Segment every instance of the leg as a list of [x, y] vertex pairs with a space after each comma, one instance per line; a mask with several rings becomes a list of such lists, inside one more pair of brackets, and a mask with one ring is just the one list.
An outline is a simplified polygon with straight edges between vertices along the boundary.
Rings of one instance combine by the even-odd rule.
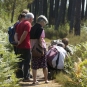
[[45, 78], [45, 82], [48, 82], [48, 71], [47, 67], [45, 68], [43, 68], [44, 78]]
[[23, 56], [24, 60], [24, 79], [26, 79], [30, 78], [30, 63], [31, 57], [30, 50], [29, 49], [25, 49], [24, 52], [24, 58]]
[[36, 79], [37, 74], [37, 70], [36, 69], [32, 69], [33, 78], [33, 82], [34, 84], [37, 80]]
[[23, 78], [22, 66], [23, 64], [23, 58], [22, 54], [17, 58], [19, 58], [18, 67], [17, 72], [16, 70], [16, 74], [17, 78]]

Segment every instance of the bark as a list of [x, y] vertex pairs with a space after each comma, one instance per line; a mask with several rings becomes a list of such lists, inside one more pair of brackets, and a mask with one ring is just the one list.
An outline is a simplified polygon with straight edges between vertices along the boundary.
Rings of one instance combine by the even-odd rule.
[[76, 4], [76, 0], [73, 0], [72, 4], [72, 8], [70, 21], [70, 28], [69, 33], [72, 33], [73, 31], [74, 24], [75, 14], [75, 10]]
[[[81, 0], [76, 0], [76, 8], [75, 21], [75, 26], [74, 31], [74, 35], [79, 35], [80, 37], [80, 28], [81, 16]], [[78, 2], [79, 2], [79, 3], [78, 4]]]
[[56, 24], [58, 16], [58, 14], [59, 2], [61, 0], [55, 0], [55, 30], [56, 28]]
[[62, 11], [64, 11], [64, 7], [65, 3], [66, 0], [61, 0], [61, 4], [59, 10], [58, 16], [56, 24], [55, 29], [59, 29], [58, 28], [61, 22], [64, 12]]
[[44, 14], [47, 18], [47, 13], [48, 9], [47, 4], [47, 0], [43, 0], [43, 16]]
[[86, 1], [86, 6], [85, 17], [85, 21], [87, 18], [87, 0]]
[[53, 3], [54, 5], [54, 0], [50, 0], [50, 4], [49, 11], [49, 25], [52, 25], [54, 21], [53, 18], [54, 14]]
[[11, 24], [13, 22], [14, 14], [14, 12], [16, 4], [16, 0], [14, 0], [12, 11], [11, 18]]
[[81, 19], [85, 18], [84, 17], [84, 8], [85, 0], [82, 0], [82, 8], [81, 15]]
[[72, 10], [73, 0], [69, 0], [68, 12], [67, 17], [70, 22], [71, 14]]
[[43, 13], [43, 0], [39, 0], [39, 15], [42, 15]]
[[65, 18], [66, 10], [67, 0], [64, 0], [64, 6], [62, 15], [61, 22], [63, 25], [65, 22]]

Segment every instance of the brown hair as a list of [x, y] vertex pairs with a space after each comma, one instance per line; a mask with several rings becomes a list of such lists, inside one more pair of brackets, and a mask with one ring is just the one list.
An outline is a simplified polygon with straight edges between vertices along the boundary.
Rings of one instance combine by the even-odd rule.
[[21, 13], [20, 15], [19, 13], [18, 20], [21, 20], [21, 18], [25, 18], [26, 14], [25, 13]]
[[21, 12], [26, 14], [29, 13], [29, 10], [25, 9]]
[[67, 38], [63, 38], [62, 41], [65, 45], [68, 45], [69, 41], [69, 39]]

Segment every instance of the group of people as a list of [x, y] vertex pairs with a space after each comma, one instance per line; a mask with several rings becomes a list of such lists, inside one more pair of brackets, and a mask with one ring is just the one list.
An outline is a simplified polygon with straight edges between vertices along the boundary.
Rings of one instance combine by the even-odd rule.
[[[30, 12], [27, 10], [23, 10], [23, 12], [19, 15], [18, 20], [18, 22], [16, 24], [16, 31], [14, 37], [16, 43], [17, 43], [15, 47], [14, 45], [14, 50], [16, 55], [20, 55], [19, 54], [21, 55], [18, 57], [20, 61], [18, 63], [18, 71], [17, 69], [16, 74], [17, 78], [23, 78], [23, 81], [31, 81], [30, 78], [31, 74], [30, 76], [30, 68], [32, 69], [32, 73], [33, 83], [34, 84], [38, 83], [37, 78], [36, 80], [37, 76], [37, 69], [42, 68], [43, 68], [43, 71], [45, 82], [46, 83], [50, 82], [48, 80], [48, 67], [46, 53], [47, 55], [46, 44], [44, 37], [45, 39], [45, 32], [43, 27], [48, 23], [48, 19], [43, 15], [38, 16], [36, 24], [35, 23], [32, 27], [32, 23], [34, 19], [34, 14]], [[32, 57], [32, 51], [31, 51], [37, 39], [39, 39], [41, 41], [43, 49], [44, 49], [44, 55], [43, 55], [41, 56], [43, 57], [39, 58]], [[64, 50], [65, 48], [67, 44], [68, 46], [68, 40], [67, 43], [65, 39], [64, 42], [63, 41], [63, 40], [61, 41], [65, 44], [64, 47]], [[50, 50], [53, 45], [56, 45], [54, 44], [48, 49]], [[64, 51], [65, 53], [66, 54], [65, 50]]]
[[[45, 32], [43, 28], [48, 22], [47, 18], [43, 15], [38, 16], [37, 21], [37, 23], [33, 26], [32, 27], [32, 23], [34, 19], [34, 14], [30, 12], [29, 12], [26, 10], [25, 10], [19, 15], [18, 19], [18, 23], [17, 21], [15, 28], [16, 26], [15, 36], [14, 34], [15, 43], [17, 43], [15, 47], [14, 45], [14, 50], [17, 56], [18, 55], [20, 54], [20, 56], [18, 57], [20, 61], [18, 63], [18, 71], [17, 69], [16, 74], [17, 78], [24, 78], [23, 80], [24, 82], [31, 81], [30, 78], [30, 68], [33, 68], [32, 69], [33, 84], [39, 83], [38, 82], [36, 78], [37, 74], [37, 69], [42, 68], [43, 68], [44, 77], [45, 81], [45, 83], [48, 83], [48, 73], [46, 60], [45, 56], [46, 50], [46, 43], [44, 39], [45, 37]], [[32, 51], [31, 53], [32, 48], [35, 43], [36, 39], [40, 39], [42, 44], [42, 46], [44, 49], [44, 55], [40, 58], [33, 58], [32, 55]], [[31, 65], [31, 67], [29, 66]]]

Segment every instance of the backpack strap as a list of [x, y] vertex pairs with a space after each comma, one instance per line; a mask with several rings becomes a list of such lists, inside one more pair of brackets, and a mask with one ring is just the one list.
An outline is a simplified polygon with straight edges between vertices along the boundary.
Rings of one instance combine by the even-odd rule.
[[60, 51], [59, 53], [58, 51], [58, 56], [56, 62], [56, 67], [55, 65], [56, 72], [57, 74], [57, 66], [59, 62]]
[[56, 72], [57, 74], [57, 66], [59, 62], [60, 51], [59, 53], [58, 48], [56, 45], [55, 48], [56, 48], [58, 52], [58, 56], [56, 62], [56, 67], [55, 65]]

